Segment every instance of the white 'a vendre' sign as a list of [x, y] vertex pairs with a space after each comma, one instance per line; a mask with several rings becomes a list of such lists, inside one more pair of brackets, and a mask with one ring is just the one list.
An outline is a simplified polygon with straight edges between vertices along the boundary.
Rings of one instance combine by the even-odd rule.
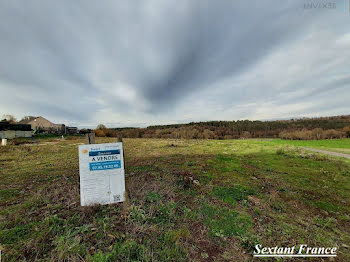
[[81, 205], [84, 206], [96, 204], [110, 204], [124, 201], [125, 186], [123, 149], [123, 145], [120, 141], [119, 143], [96, 144], [84, 145], [79, 145], [79, 159], [80, 181], [80, 187]]

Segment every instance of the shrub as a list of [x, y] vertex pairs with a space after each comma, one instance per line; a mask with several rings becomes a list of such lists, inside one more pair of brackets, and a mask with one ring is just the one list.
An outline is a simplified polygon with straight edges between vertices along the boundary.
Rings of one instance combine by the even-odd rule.
[[96, 129], [98, 130], [94, 130], [95, 135], [98, 137], [105, 137], [106, 135], [105, 136], [105, 131], [100, 129]]
[[346, 126], [348, 127], [344, 127], [343, 131], [345, 132], [345, 136], [348, 138], [350, 138], [350, 126]]
[[305, 129], [301, 130], [289, 131], [284, 131], [280, 132], [279, 137], [283, 139], [296, 140], [310, 140], [329, 139], [336, 139], [341, 138], [346, 136], [346, 131], [344, 130], [337, 130], [333, 129], [323, 130], [320, 128], [314, 128], [316, 129], [309, 130]]

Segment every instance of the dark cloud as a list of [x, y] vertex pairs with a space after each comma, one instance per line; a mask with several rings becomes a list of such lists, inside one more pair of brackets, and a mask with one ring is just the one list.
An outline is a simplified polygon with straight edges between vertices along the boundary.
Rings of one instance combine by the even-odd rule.
[[[77, 124], [93, 126], [100, 122], [121, 125], [147, 124], [217, 119], [258, 118], [281, 118], [289, 114], [306, 115], [319, 112], [340, 114], [345, 112], [341, 101], [344, 97], [349, 98], [349, 79], [344, 71], [350, 58], [348, 47], [350, 40], [349, 28], [350, 14], [339, 10], [304, 10], [304, 1], [286, 1], [282, 4], [275, 1], [220, 1], [200, 0], [187, 2], [169, 1], [146, 1], [142, 2], [124, 1], [84, 1], [28, 2], [4, 1], [0, 3], [0, 90], [3, 95], [0, 112], [19, 115], [32, 114], [44, 115], [55, 120]], [[333, 94], [332, 99], [327, 101], [321, 97]], [[336, 90], [341, 90], [342, 96], [338, 98]]]

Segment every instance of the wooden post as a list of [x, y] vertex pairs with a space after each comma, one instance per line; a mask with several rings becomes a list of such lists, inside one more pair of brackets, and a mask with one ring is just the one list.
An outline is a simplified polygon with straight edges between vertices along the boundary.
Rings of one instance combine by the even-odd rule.
[[[123, 216], [125, 220], [125, 223], [127, 218], [128, 204], [128, 192], [126, 187], [125, 190], [124, 196], [123, 209]], [[117, 136], [117, 142], [123, 142], [122, 140], [122, 136], [123, 135], [119, 134]], [[123, 157], [124, 171], [125, 169], [125, 157], [124, 144], [123, 146]], [[125, 175], [126, 177], [126, 174]]]
[[86, 143], [89, 144], [95, 144], [95, 133], [90, 133], [86, 134]]
[[[123, 135], [119, 134], [117, 136], [117, 142], [124, 142], [122, 140], [122, 136]], [[124, 144], [123, 146], [123, 157], [124, 169], [125, 171], [125, 157]]]

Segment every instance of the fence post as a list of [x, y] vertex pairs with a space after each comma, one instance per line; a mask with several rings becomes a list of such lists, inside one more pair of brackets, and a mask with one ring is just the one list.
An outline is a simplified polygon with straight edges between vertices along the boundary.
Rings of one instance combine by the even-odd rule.
[[89, 144], [95, 144], [95, 133], [90, 133], [86, 134], [86, 143]]
[[[126, 187], [124, 195], [123, 210], [123, 215], [125, 219], [126, 222], [126, 216], [128, 208], [128, 192]], [[125, 169], [125, 157], [124, 144], [123, 146], [123, 159], [124, 171]], [[119, 134], [117, 136], [117, 142], [123, 142], [122, 140], [122, 136], [123, 135]], [[124, 175], [126, 175], [125, 173]]]

